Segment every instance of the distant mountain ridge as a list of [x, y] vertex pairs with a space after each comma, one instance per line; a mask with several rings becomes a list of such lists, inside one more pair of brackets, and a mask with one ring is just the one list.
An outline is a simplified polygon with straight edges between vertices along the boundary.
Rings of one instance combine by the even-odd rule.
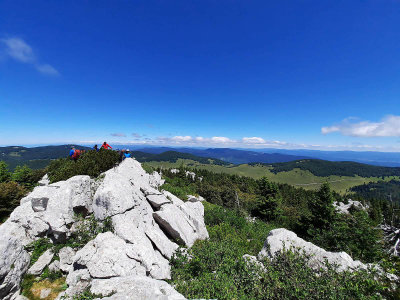
[[237, 164], [258, 162], [263, 163], [271, 163], [286, 162], [304, 159], [317, 159], [331, 161], [350, 161], [379, 166], [396, 167], [400, 167], [400, 152], [355, 151], [330, 151], [320, 150], [298, 149], [278, 149], [274, 148], [254, 149], [248, 149], [244, 148], [240, 149], [222, 148], [206, 148], [202, 149], [198, 148], [178, 147], [164, 147], [150, 146], [148, 147], [135, 147], [139, 151], [154, 153], [161, 153], [167, 151], [175, 151], [189, 153], [199, 156], [213, 157]]
[[137, 149], [140, 151], [149, 153], [158, 154], [162, 153], [166, 151], [174, 151], [184, 153], [189, 153], [197, 156], [204, 157], [210, 157], [235, 164], [239, 164], [254, 163], [258, 162], [261, 163], [271, 163], [286, 162], [304, 159], [310, 159], [313, 157], [305, 156], [301, 156], [284, 154], [276, 153], [262, 153], [253, 151], [245, 150], [240, 150], [228, 148], [211, 148], [207, 149], [185, 148], [156, 147], [155, 147], [147, 148]]

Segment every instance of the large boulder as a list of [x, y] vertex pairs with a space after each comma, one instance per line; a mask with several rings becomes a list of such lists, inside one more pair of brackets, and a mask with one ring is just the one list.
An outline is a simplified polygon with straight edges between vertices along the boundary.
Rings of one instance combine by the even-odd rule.
[[22, 236], [20, 231], [18, 234], [18, 227], [10, 222], [7, 222], [0, 227], [0, 299], [8, 300], [18, 291], [22, 276], [28, 269], [30, 261], [30, 256], [24, 248], [21, 238]]
[[280, 252], [284, 250], [295, 250], [310, 256], [309, 265], [311, 268], [316, 269], [323, 268], [326, 261], [331, 264], [337, 265], [339, 271], [361, 268], [367, 269], [367, 266], [357, 260], [353, 260], [346, 252], [330, 252], [300, 238], [293, 232], [283, 228], [271, 230], [268, 236], [261, 251], [258, 253], [258, 259], [268, 258], [272, 259]]
[[128, 299], [132, 299], [133, 294], [136, 300], [183, 300], [185, 298], [166, 282], [141, 276], [129, 276], [127, 277], [121, 277], [102, 280], [97, 279], [93, 280], [90, 290], [93, 294], [105, 296], [111, 295], [113, 296], [101, 298], [104, 299], [111, 299], [115, 300], [119, 299], [123, 300]]
[[98, 235], [95, 239], [86, 244], [82, 249], [78, 251], [74, 257], [73, 268], [68, 277], [74, 275], [70, 274], [83, 269], [87, 269], [92, 278], [108, 278], [121, 276], [138, 275], [146, 276], [146, 269], [136, 260], [132, 256], [132, 245], [128, 244], [122, 239], [110, 232], [106, 232]]

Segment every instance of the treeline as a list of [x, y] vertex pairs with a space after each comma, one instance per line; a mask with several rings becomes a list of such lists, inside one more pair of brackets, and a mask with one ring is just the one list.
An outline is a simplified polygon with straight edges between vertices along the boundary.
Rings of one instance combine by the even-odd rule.
[[14, 208], [18, 206], [20, 201], [37, 183], [45, 174], [45, 170], [33, 170], [27, 166], [17, 166], [13, 172], [9, 170], [7, 165], [4, 161], [0, 161], [0, 222], [7, 218]]
[[176, 163], [180, 159], [185, 159], [192, 160], [204, 164], [227, 165], [231, 164], [215, 158], [201, 157], [187, 153], [183, 153], [175, 151], [167, 151], [160, 154], [155, 154], [138, 151], [133, 151], [132, 154], [134, 158], [140, 162], [160, 161]]
[[391, 180], [389, 181], [383, 181], [373, 182], [366, 184], [359, 185], [351, 188], [350, 191], [356, 193], [366, 200], [382, 199], [386, 200], [390, 200], [390, 198], [394, 202], [400, 203], [400, 181], [396, 180]]
[[327, 177], [332, 175], [343, 176], [348, 176], [375, 177], [400, 176], [400, 168], [376, 166], [347, 161], [337, 162], [313, 159], [301, 160], [283, 163], [263, 164], [264, 165], [272, 167], [271, 172], [276, 174], [280, 172], [290, 171], [296, 168], [307, 171], [309, 171], [316, 176]]
[[385, 181], [373, 182], [357, 186], [350, 189], [348, 196], [354, 200], [367, 200], [371, 207], [370, 209], [377, 219], [380, 216], [382, 222], [385, 222], [396, 227], [400, 227], [400, 181], [394, 180], [389, 181]]
[[324, 184], [319, 191], [309, 191], [284, 184], [278, 184], [271, 182], [264, 178], [258, 180], [247, 177], [210, 172], [206, 170], [193, 169], [197, 176], [193, 179], [185, 174], [186, 169], [181, 167], [179, 173], [173, 173], [168, 170], [162, 170], [166, 182], [163, 187], [183, 198], [188, 194], [199, 194], [212, 203], [233, 209], [237, 209], [260, 219], [294, 231], [300, 236], [330, 251], [347, 251], [353, 258], [368, 262], [379, 261], [384, 255], [384, 246], [382, 242], [382, 232], [374, 228], [380, 221], [379, 216], [375, 217], [373, 212], [354, 209], [351, 214], [345, 215], [337, 213], [333, 205], [334, 201], [347, 201], [338, 194], [331, 190], [328, 184]]

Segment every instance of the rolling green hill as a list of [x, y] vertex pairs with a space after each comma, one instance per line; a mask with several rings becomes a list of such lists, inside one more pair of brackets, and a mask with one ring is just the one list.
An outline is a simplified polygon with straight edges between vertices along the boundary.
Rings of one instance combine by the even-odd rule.
[[[161, 161], [149, 161], [145, 163], [154, 168], [158, 168], [158, 167], [166, 169], [171, 168], [177, 168], [182, 165], [192, 168], [196, 168], [208, 170], [213, 172], [239, 175], [242, 176], [247, 176], [258, 179], [264, 176], [274, 182], [280, 183], [284, 183], [303, 188], [307, 190], [317, 190], [324, 182], [329, 182], [333, 190], [339, 193], [344, 194], [352, 187], [382, 180], [381, 176], [378, 172], [373, 176], [365, 177], [357, 175], [347, 176], [334, 175], [324, 176], [318, 176], [312, 173], [311, 171], [298, 168], [293, 168], [287, 171], [274, 172], [272, 165], [257, 164], [225, 165], [203, 164], [197, 161], [185, 159], [179, 159], [175, 162]], [[384, 180], [387, 181], [394, 179], [399, 180], [400, 176], [388, 176], [387, 173]], [[377, 167], [377, 170], [382, 167]]]

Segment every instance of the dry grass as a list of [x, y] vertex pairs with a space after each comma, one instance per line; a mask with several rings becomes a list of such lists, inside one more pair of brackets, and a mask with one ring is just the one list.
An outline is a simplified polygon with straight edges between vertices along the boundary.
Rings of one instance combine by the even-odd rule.
[[30, 294], [28, 298], [31, 300], [39, 300], [41, 291], [45, 289], [51, 289], [51, 292], [48, 297], [41, 299], [47, 300], [52, 300], [56, 298], [60, 292], [64, 290], [63, 287], [65, 283], [65, 278], [60, 278], [52, 282], [47, 279], [37, 282], [33, 283], [33, 284], [30, 290]]

